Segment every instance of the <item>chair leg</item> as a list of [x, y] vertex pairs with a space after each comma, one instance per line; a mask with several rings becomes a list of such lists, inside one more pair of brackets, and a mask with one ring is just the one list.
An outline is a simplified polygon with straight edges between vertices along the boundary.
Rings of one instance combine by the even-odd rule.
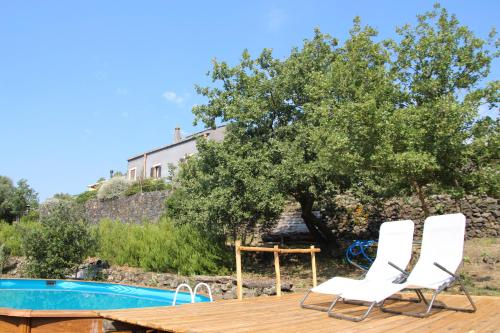
[[372, 302], [369, 306], [365, 313], [362, 315], [357, 317], [355, 316], [350, 316], [333, 312], [333, 308], [335, 304], [340, 297], [332, 304], [328, 312], [329, 317], [335, 318], [338, 319], [347, 320], [355, 322], [359, 322], [365, 319], [369, 314], [377, 303], [378, 302]]
[[464, 294], [467, 298], [471, 306], [471, 308], [452, 307], [445, 305], [447, 304], [439, 305], [433, 305], [433, 308], [437, 308], [442, 309], [455, 311], [462, 312], [472, 313], [476, 312], [477, 308], [470, 295], [465, 287], [462, 282], [460, 278], [458, 278], [455, 280], [459, 282], [460, 288], [463, 292]]
[[301, 308], [315, 310], [324, 312], [328, 312], [330, 308], [334, 306], [340, 297], [336, 297], [332, 303], [329, 307], [325, 307], [309, 304], [305, 304], [306, 300], [312, 292], [313, 291], [308, 291], [308, 292], [301, 301], [300, 304]]
[[477, 308], [470, 295], [463, 284], [460, 278], [455, 279], [460, 285], [461, 289], [464, 293], [468, 300], [472, 308], [451, 307], [444, 304], [434, 304], [435, 300], [437, 296], [444, 288], [444, 287], [439, 288], [438, 290], [434, 291], [432, 298], [429, 303], [421, 291], [420, 289], [415, 289], [427, 306], [427, 310], [422, 312], [407, 312], [390, 309], [381, 306], [381, 311], [396, 314], [400, 314], [422, 318], [428, 317], [431, 313], [431, 309], [440, 309], [471, 313], [474, 313], [477, 309]]
[[428, 305], [428, 301], [427, 300], [420, 289], [415, 289], [416, 294], [417, 292], [418, 298], [421, 300], [419, 301], [423, 301], [426, 305]]
[[441, 290], [436, 290], [433, 294], [433, 296], [430, 302], [427, 301], [419, 289], [417, 294], [418, 294], [422, 299], [427, 306], [427, 307], [426, 311], [419, 312], [409, 311], [400, 311], [386, 308], [383, 305], [380, 307], [381, 311], [388, 313], [394, 314], [411, 316], [420, 318], [424, 318], [430, 315], [430, 312], [433, 307], [433, 304], [435, 300], [437, 295], [440, 291]]

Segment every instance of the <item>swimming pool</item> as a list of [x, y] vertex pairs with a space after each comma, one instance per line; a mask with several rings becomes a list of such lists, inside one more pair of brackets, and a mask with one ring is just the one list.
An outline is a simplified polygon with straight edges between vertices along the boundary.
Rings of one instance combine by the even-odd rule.
[[[173, 305], [174, 291], [117, 284], [63, 280], [0, 279], [0, 332], [34, 332], [39, 333], [66, 332], [102, 332], [104, 320], [97, 315], [96, 310], [107, 310], [137, 308], [150, 308]], [[191, 297], [189, 293], [179, 292], [176, 299], [176, 305], [191, 303]], [[202, 295], [195, 295], [194, 302], [206, 302], [211, 299]]]
[[[175, 291], [139, 287], [116, 284], [59, 280], [22, 280], [10, 279], [8, 280], [0, 280], [0, 308], [26, 309], [37, 310], [92, 310], [115, 309], [136, 308], [166, 306], [172, 305]], [[191, 299], [189, 293], [178, 293], [176, 304], [190, 303]], [[209, 300], [206, 296], [197, 295], [194, 302], [204, 302]]]

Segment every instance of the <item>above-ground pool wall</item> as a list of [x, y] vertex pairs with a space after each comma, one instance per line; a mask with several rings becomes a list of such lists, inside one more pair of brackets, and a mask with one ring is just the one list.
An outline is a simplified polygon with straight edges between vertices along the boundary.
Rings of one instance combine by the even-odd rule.
[[[44, 311], [47, 317], [29, 317], [30, 310], [24, 311], [27, 316], [21, 317], [23, 310], [16, 310], [19, 316], [10, 316], [0, 315], [0, 333], [113, 333], [146, 333], [146, 329], [128, 324], [108, 320], [98, 317], [77, 317], [78, 313], [74, 313], [75, 317], [54, 317], [54, 311]], [[69, 316], [73, 312], [68, 312]], [[38, 315], [42, 315], [40, 311]]]
[[[96, 317], [77, 318], [65, 317], [50, 317], [50, 311], [47, 311], [47, 317], [22, 317], [0, 316], [0, 332], [5, 333], [86, 333], [103, 333], [103, 319]], [[25, 312], [29, 315], [29, 309]]]

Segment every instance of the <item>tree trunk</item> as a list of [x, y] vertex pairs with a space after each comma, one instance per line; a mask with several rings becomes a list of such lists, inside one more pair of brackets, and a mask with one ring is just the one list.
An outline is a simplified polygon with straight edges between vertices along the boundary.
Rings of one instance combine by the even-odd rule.
[[304, 195], [298, 200], [301, 206], [301, 216], [310, 232], [316, 241], [320, 243], [322, 247], [327, 249], [332, 255], [341, 257], [340, 245], [330, 229], [317, 217], [313, 213], [314, 198], [310, 195]]
[[422, 186], [420, 184], [419, 185], [417, 181], [413, 180], [412, 183], [413, 186], [416, 192], [421, 204], [422, 208], [423, 209], [425, 218], [427, 218], [430, 214], [425, 198], [425, 197]]

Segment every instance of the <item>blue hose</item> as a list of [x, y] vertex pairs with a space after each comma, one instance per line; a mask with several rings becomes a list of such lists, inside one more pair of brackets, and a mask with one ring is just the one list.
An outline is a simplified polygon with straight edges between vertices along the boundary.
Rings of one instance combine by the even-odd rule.
[[[346, 250], [345, 256], [347, 261], [351, 264], [366, 271], [372, 264], [374, 259], [367, 254], [366, 250], [370, 247], [377, 244], [377, 242], [373, 240], [362, 241], [360, 240], [355, 240]], [[364, 259], [368, 264], [362, 264], [355, 262], [355, 257], [359, 262], [359, 258]]]

